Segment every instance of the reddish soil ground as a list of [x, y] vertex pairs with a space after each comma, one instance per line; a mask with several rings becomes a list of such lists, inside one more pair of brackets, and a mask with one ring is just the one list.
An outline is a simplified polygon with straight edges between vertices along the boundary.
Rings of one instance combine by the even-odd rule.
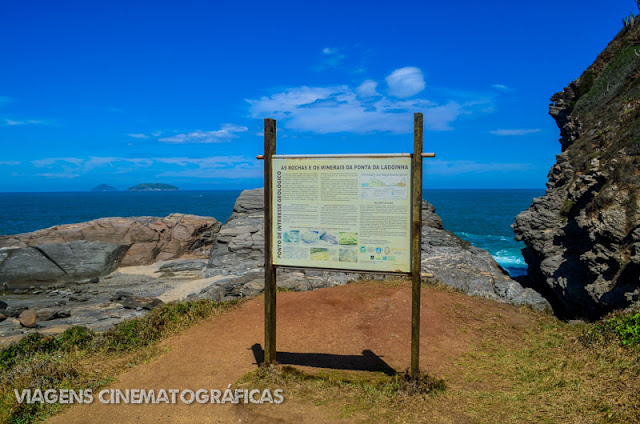
[[[360, 367], [404, 371], [410, 362], [411, 294], [409, 283], [359, 283], [307, 292], [277, 293], [277, 344], [280, 362], [290, 362], [315, 367], [356, 369]], [[120, 375], [110, 389], [225, 389], [257, 366], [252, 346], [263, 345], [264, 299], [260, 297], [241, 304], [238, 308], [197, 325], [164, 341], [162, 345], [168, 352], [147, 363], [137, 366]], [[422, 295], [421, 338], [421, 368], [431, 375], [447, 379], [456, 371], [451, 365], [459, 356], [473, 348], [474, 339], [500, 322], [500, 328], [522, 329], [528, 326], [528, 318], [513, 307], [483, 299], [473, 298], [442, 289], [425, 288]], [[186, 423], [269, 422], [322, 422], [333, 418], [327, 410], [286, 398], [282, 405], [259, 405], [248, 408], [227, 404], [197, 404], [115, 405], [96, 402], [86, 405], [77, 405], [50, 419], [52, 423]], [[457, 422], [469, 421], [463, 416], [453, 412], [443, 421]]]

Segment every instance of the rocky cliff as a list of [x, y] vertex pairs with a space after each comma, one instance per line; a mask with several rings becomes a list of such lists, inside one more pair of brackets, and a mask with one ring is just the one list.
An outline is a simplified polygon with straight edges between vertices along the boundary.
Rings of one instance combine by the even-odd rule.
[[545, 195], [534, 200], [530, 208], [517, 216], [513, 226], [517, 240], [523, 240], [527, 246], [523, 251], [534, 286], [547, 290], [570, 315], [597, 318], [612, 310], [628, 307], [640, 301], [640, 218], [639, 208], [640, 176], [640, 18], [635, 23], [624, 28], [581, 76], [562, 91], [552, 96], [549, 112], [560, 128], [561, 152], [550, 171]]

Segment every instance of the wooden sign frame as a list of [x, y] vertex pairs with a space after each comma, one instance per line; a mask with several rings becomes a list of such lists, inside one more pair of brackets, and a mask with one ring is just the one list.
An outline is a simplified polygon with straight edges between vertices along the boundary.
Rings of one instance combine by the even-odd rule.
[[[419, 374], [420, 307], [421, 287], [421, 253], [422, 201], [422, 171], [423, 157], [436, 157], [433, 153], [423, 154], [423, 113], [414, 113], [414, 151], [411, 155], [411, 253], [410, 272], [402, 274], [410, 275], [412, 282], [412, 316], [411, 339], [411, 357], [410, 376], [416, 378]], [[273, 186], [272, 182], [273, 170], [273, 158], [276, 154], [276, 121], [272, 119], [264, 119], [264, 156], [257, 157], [264, 160], [264, 201], [265, 221], [264, 225], [265, 255], [265, 339], [264, 364], [272, 364], [276, 362], [276, 293], [277, 289], [276, 274], [276, 266], [273, 262], [273, 229], [272, 225], [273, 211]], [[343, 270], [348, 272], [365, 273], [370, 272], [359, 270]], [[391, 272], [382, 272], [386, 274], [394, 274]]]

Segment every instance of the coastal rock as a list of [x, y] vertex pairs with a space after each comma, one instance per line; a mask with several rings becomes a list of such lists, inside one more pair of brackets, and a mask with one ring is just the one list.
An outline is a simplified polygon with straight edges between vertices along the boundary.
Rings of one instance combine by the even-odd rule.
[[7, 318], [7, 316], [2, 313], [0, 313], [0, 322], [2, 322], [6, 320]]
[[73, 281], [80, 278], [89, 278], [108, 274], [114, 270], [127, 250], [126, 246], [116, 244], [82, 241], [75, 241], [67, 243], [55, 243], [16, 248], [0, 248], [0, 283], [5, 284], [7, 288], [29, 287], [35, 283], [53, 283], [67, 281]]
[[21, 313], [18, 319], [21, 326], [28, 328], [32, 328], [36, 327], [37, 319], [37, 311], [34, 309], [27, 309]]
[[[539, 310], [551, 309], [548, 303], [540, 294], [529, 288], [525, 288], [509, 277], [506, 271], [499, 266], [487, 251], [474, 247], [443, 228], [442, 221], [431, 204], [423, 200], [422, 217], [423, 221], [422, 236], [422, 247], [423, 253], [422, 268], [424, 272], [433, 272], [436, 280], [470, 294], [519, 305], [528, 305]], [[220, 298], [225, 300], [257, 294], [264, 289], [264, 230], [263, 189], [242, 191], [235, 204], [233, 214], [221, 229], [205, 272], [206, 277], [221, 276], [226, 277], [216, 282], [216, 287], [203, 290], [199, 296]], [[364, 274], [317, 271], [313, 270], [294, 271], [278, 269], [278, 287], [285, 289], [303, 291], [344, 284], [351, 280], [362, 278]]]
[[85, 241], [123, 245], [129, 247], [117, 266], [145, 265], [158, 261], [173, 259], [188, 254], [208, 256], [209, 250], [214, 244], [221, 225], [215, 218], [175, 213], [164, 218], [154, 217], [105, 218], [82, 223], [61, 225], [33, 232], [7, 236], [0, 236], [0, 263], [3, 257], [3, 248], [32, 247], [57, 243], [68, 243], [78, 241]]
[[163, 263], [159, 268], [159, 272], [168, 273], [182, 272], [189, 271], [200, 271], [205, 268], [207, 264], [207, 260], [197, 259], [193, 260], [189, 259], [183, 259]]
[[232, 215], [221, 228], [211, 253], [205, 276], [226, 275], [243, 275], [252, 271], [260, 271], [264, 264], [264, 232], [263, 228], [264, 216], [264, 208], [263, 204], [264, 190], [260, 188], [252, 190], [246, 190], [241, 193], [235, 203]]
[[640, 35], [640, 19], [633, 24], [625, 27], [582, 75], [562, 91], [552, 96], [549, 111], [560, 129], [561, 151], [550, 171], [545, 195], [534, 200], [531, 206], [517, 216], [513, 226], [517, 239], [525, 242], [524, 257], [527, 263], [532, 286], [545, 291], [569, 317], [598, 318], [613, 310], [640, 306], [640, 156], [640, 77], [640, 58], [635, 51]]
[[67, 318], [71, 316], [70, 311], [66, 310], [57, 310], [49, 308], [46, 308], [37, 310], [37, 321], [48, 321], [58, 319]]
[[124, 298], [123, 305], [125, 308], [132, 309], [136, 309], [138, 308], [150, 310], [162, 304], [162, 300], [153, 297], [133, 296], [128, 296]]

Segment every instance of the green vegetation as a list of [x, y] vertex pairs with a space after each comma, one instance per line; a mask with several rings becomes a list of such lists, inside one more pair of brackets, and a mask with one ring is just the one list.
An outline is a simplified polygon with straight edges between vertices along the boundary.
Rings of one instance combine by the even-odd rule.
[[160, 351], [153, 345], [160, 340], [205, 318], [219, 315], [237, 303], [217, 303], [207, 299], [189, 302], [166, 304], [153, 310], [143, 317], [124, 321], [105, 333], [97, 334], [83, 327], [71, 327], [59, 336], [44, 336], [38, 333], [33, 333], [0, 351], [0, 423], [27, 423], [39, 421], [60, 409], [62, 405], [41, 403], [19, 404], [15, 398], [14, 389], [21, 391], [28, 388], [55, 389], [97, 389], [107, 384], [123, 369], [145, 361]]
[[605, 344], [613, 342], [617, 342], [622, 346], [633, 348], [640, 350], [640, 311], [634, 315], [630, 314], [615, 316], [597, 323], [584, 332], [580, 338], [581, 342], [586, 346], [590, 346], [600, 344]]
[[169, 184], [157, 183], [142, 183], [129, 188], [128, 187], [128, 191], [179, 191], [178, 187]]
[[565, 217], [569, 216], [571, 210], [576, 203], [575, 201], [568, 199], [566, 199], [562, 206], [560, 210], [560, 214]]

